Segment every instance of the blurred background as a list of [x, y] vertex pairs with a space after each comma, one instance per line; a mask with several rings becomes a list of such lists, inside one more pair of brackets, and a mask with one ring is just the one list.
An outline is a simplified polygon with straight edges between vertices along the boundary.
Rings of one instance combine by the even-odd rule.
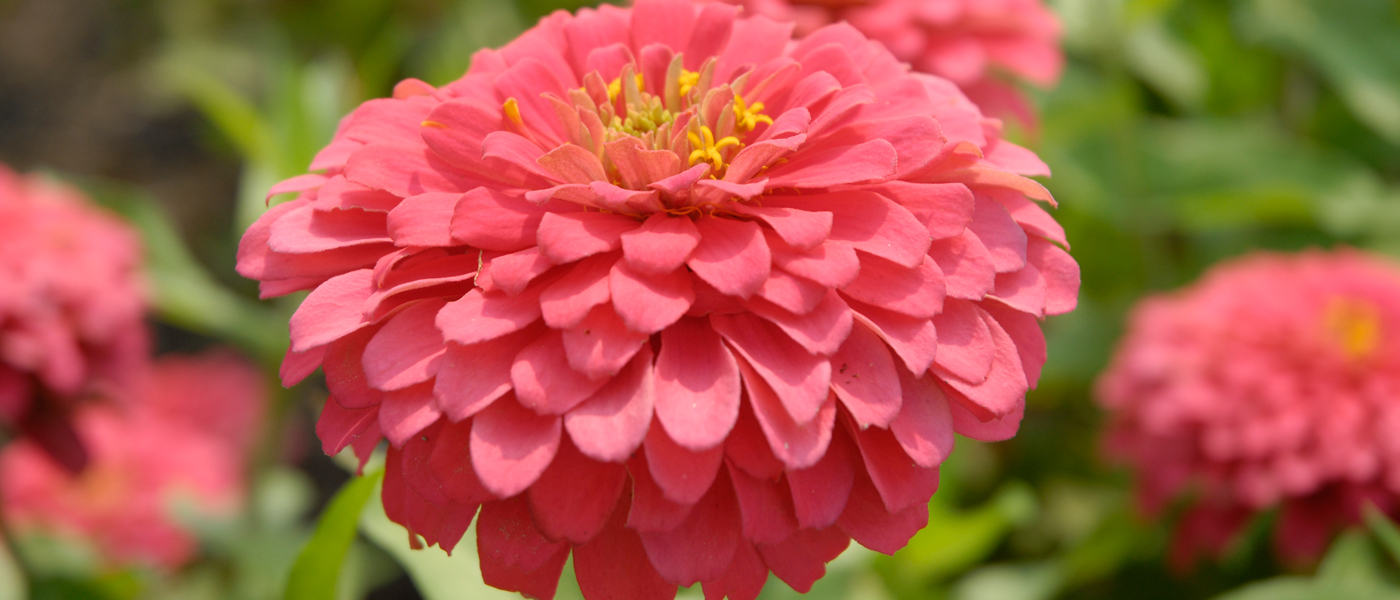
[[[1359, 582], [1354, 598], [1400, 598], [1400, 567], [1381, 550], [1390, 531], [1376, 523], [1377, 545], [1339, 544], [1318, 566], [1282, 567], [1269, 551], [1267, 514], [1222, 559], [1182, 573], [1166, 566], [1173, 513], [1149, 520], [1133, 508], [1130, 475], [1105, 462], [1092, 383], [1107, 363], [1131, 305], [1147, 294], [1183, 286], [1215, 262], [1256, 249], [1296, 250], [1349, 245], [1400, 257], [1400, 3], [1392, 0], [1049, 0], [1064, 26], [1068, 67], [1055, 90], [1028, 89], [1041, 116], [1038, 128], [1010, 125], [1011, 137], [1036, 151], [1055, 172], [1045, 183], [1061, 203], [1054, 215], [1065, 227], [1084, 277], [1078, 310], [1046, 322], [1050, 358], [1017, 437], [997, 445], [960, 440], [930, 508], [930, 526], [893, 558], [854, 549], [838, 559], [811, 598], [1005, 600], [1065, 598], [1337, 598], [1319, 580]], [[264, 208], [264, 195], [274, 182], [301, 173], [347, 111], [410, 76], [441, 85], [463, 74], [475, 49], [503, 44], [547, 12], [583, 5], [573, 0], [0, 0], [0, 162], [71, 181], [138, 226], [146, 243], [160, 353], [189, 353], [229, 343], [266, 372], [271, 404], [249, 475], [249, 498], [238, 515], [210, 519], [170, 507], [198, 539], [198, 559], [170, 572], [108, 564], [62, 541], [23, 538], [0, 570], [0, 598], [281, 598], [290, 567], [331, 497], [351, 477], [346, 462], [323, 457], [312, 428], [326, 392], [314, 381], [286, 391], [272, 383], [286, 343], [286, 320], [300, 297], [258, 303], [255, 286], [232, 270], [238, 238]], [[372, 499], [341, 575], [340, 598], [510, 598], [481, 584], [470, 542], [449, 558], [436, 549], [412, 552]], [[797, 597], [774, 579], [764, 598]], [[1278, 577], [1293, 587], [1260, 587], [1256, 582]], [[20, 563], [31, 576], [26, 588], [16, 573]], [[579, 597], [566, 580], [559, 597]]]

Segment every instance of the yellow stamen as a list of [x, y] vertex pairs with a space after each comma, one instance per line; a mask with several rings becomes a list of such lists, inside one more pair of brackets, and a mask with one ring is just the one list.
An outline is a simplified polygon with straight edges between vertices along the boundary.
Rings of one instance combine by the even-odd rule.
[[702, 160], [709, 163], [713, 167], [712, 176], [721, 176], [726, 163], [720, 151], [728, 147], [742, 147], [742, 142], [733, 136], [727, 136], [716, 142], [712, 130], [707, 126], [700, 126], [701, 137], [692, 131], [687, 133], [687, 137], [694, 149], [689, 156], [689, 164], [693, 165]]
[[694, 72], [686, 70], [682, 70], [679, 80], [679, 94], [683, 97], [687, 96], [692, 89], [698, 84], [700, 76], [700, 72]]
[[1324, 313], [1323, 325], [1330, 337], [1337, 343], [1348, 358], [1354, 360], [1364, 359], [1377, 350], [1381, 341], [1381, 326], [1379, 310], [1372, 304], [1361, 300], [1340, 297], [1332, 300]]
[[503, 110], [504, 114], [509, 121], [519, 127], [523, 127], [523, 120], [519, 108], [518, 103], [514, 97], [509, 97], [503, 105]]
[[773, 122], [771, 118], [761, 113], [764, 108], [764, 104], [759, 102], [746, 106], [742, 96], [736, 93], [734, 103], [734, 111], [736, 119], [735, 131], [746, 134], [756, 128], [759, 123], [772, 124]]
[[[622, 91], [621, 77], [618, 77], [608, 84], [608, 89], [609, 99], [615, 101], [618, 96]], [[644, 79], [642, 74], [639, 73], [634, 75], [634, 79], [639, 90], [644, 87]]]

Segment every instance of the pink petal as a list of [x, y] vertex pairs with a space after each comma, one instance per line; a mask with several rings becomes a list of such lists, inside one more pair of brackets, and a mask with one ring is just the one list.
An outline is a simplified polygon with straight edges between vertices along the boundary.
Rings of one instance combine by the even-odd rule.
[[405, 443], [401, 453], [401, 473], [406, 484], [426, 500], [440, 506], [449, 504], [453, 500], [445, 495], [441, 484], [432, 474], [428, 466], [429, 457], [439, 438], [439, 434], [446, 422], [441, 419], [412, 437]]
[[[363, 434], [368, 433], [371, 426], [377, 422], [378, 406], [359, 409], [347, 409], [342, 407], [329, 397], [315, 425], [316, 435], [322, 442], [323, 452], [329, 456], [334, 456], [353, 443]], [[373, 432], [377, 442], [378, 432], [376, 427]]]
[[848, 547], [850, 539], [836, 527], [823, 530], [802, 529], [779, 544], [757, 544], [757, 550], [772, 573], [799, 593], [805, 593], [811, 589], [812, 584], [826, 574], [825, 564], [835, 559]]
[[943, 239], [961, 234], [973, 218], [974, 195], [965, 185], [956, 183], [940, 184], [916, 183], [893, 181], [881, 185], [875, 189], [911, 212], [918, 221], [923, 224], [933, 239]]
[[569, 554], [570, 546], [564, 542], [551, 543], [534, 528], [526, 498], [519, 497], [482, 504], [477, 525], [477, 545], [483, 579], [486, 584], [502, 589], [521, 592], [531, 598], [553, 598], [563, 565]]
[[941, 373], [949, 374], [974, 385], [983, 382], [991, 369], [996, 347], [990, 330], [974, 304], [966, 300], [950, 299], [946, 302], [944, 312], [934, 318], [933, 322], [938, 332], [938, 350], [934, 361]]
[[824, 356], [834, 353], [849, 335], [852, 324], [852, 314], [848, 306], [835, 290], [827, 290], [823, 298], [808, 314], [795, 315], [760, 298], [749, 299], [747, 305], [753, 313], [776, 325], [789, 337], [811, 353]]
[[691, 70], [698, 70], [706, 58], [719, 55], [729, 42], [736, 18], [740, 12], [740, 8], [719, 4], [703, 4], [698, 14], [686, 49], [682, 53], [685, 58], [685, 67]]
[[618, 462], [626, 460], [641, 444], [651, 422], [655, 398], [651, 348], [644, 344], [627, 366], [590, 397], [565, 415], [565, 425], [573, 441], [584, 454], [601, 461]]
[[742, 531], [745, 539], [762, 543], [777, 543], [792, 535], [799, 528], [790, 496], [779, 480], [761, 479], [748, 474], [743, 469], [728, 465], [727, 470], [735, 489], [742, 519]]
[[774, 455], [790, 469], [804, 468], [815, 464], [825, 453], [829, 444], [836, 411], [836, 402], [834, 394], [830, 394], [813, 420], [800, 424], [793, 420], [771, 389], [746, 361], [741, 360], [738, 364], [755, 416]]
[[279, 377], [283, 387], [289, 388], [301, 382], [322, 364], [326, 348], [322, 346], [300, 353], [287, 349], [279, 369]]
[[682, 271], [660, 274], [644, 275], [637, 272], [624, 261], [618, 261], [613, 265], [609, 278], [609, 288], [613, 306], [629, 329], [645, 334], [650, 334], [660, 331], [674, 323], [690, 309], [696, 298], [690, 274]]
[[664, 580], [651, 565], [638, 533], [625, 526], [631, 505], [628, 494], [624, 494], [601, 532], [588, 543], [574, 548], [574, 566], [580, 590], [587, 598], [602, 598], [648, 600], [671, 600], [675, 595], [677, 586]]
[[532, 247], [514, 253], [496, 257], [490, 261], [489, 275], [493, 284], [510, 297], [518, 295], [534, 280], [550, 270], [555, 265], [541, 254], [538, 248]]
[[999, 417], [1008, 414], [1024, 404], [1024, 397], [1029, 388], [1016, 346], [1004, 329], [990, 316], [983, 314], [983, 319], [987, 324], [995, 344], [995, 350], [991, 369], [984, 381], [974, 385], [955, 378], [942, 381], [950, 388], [956, 390], [975, 403], [967, 409], [981, 408], [980, 418]]
[[589, 183], [595, 181], [605, 181], [609, 179], [599, 158], [591, 152], [575, 144], [563, 144], [543, 155], [536, 162], [556, 180], [567, 183]]
[[701, 582], [705, 600], [757, 600], [768, 578], [769, 571], [761, 557], [750, 542], [741, 540], [736, 547], [733, 559], [722, 578]]
[[1028, 263], [1017, 271], [1006, 273], [998, 273], [992, 295], [998, 300], [1016, 309], [1043, 318], [1046, 298], [1046, 280], [1033, 264]]
[[1047, 239], [1069, 249], [1063, 228], [1059, 223], [1042, 208], [1019, 193], [997, 189], [978, 191], [1000, 202], [1008, 211], [1014, 220], [1025, 229], [1027, 233]]
[[883, 341], [866, 326], [855, 326], [838, 352], [832, 356], [831, 361], [833, 371], [831, 385], [838, 398], [862, 428], [868, 426], [887, 427], [900, 411], [901, 399], [900, 379], [896, 371], [895, 363]]
[[869, 475], [884, 502], [885, 509], [892, 513], [897, 513], [909, 507], [926, 505], [938, 486], [938, 468], [924, 468], [915, 464], [904, 452], [891, 432], [881, 428], [869, 428], [862, 430], [852, 431]]
[[432, 110], [420, 126], [420, 136], [433, 152], [456, 166], [477, 170], [485, 170], [481, 163], [482, 155], [482, 141], [491, 133], [506, 128], [500, 104], [487, 104], [478, 98], [460, 97], [441, 103]]
[[774, 266], [792, 274], [812, 281], [827, 287], [840, 288], [850, 284], [858, 275], [861, 264], [853, 248], [848, 245], [828, 242], [806, 252], [794, 250], [784, 244], [776, 244], [770, 239]]
[[724, 441], [738, 417], [741, 389], [736, 361], [719, 336], [706, 322], [695, 319], [682, 319], [661, 332], [661, 350], [656, 363], [656, 416], [671, 438], [681, 446], [698, 451], [712, 448]]
[[[499, 130], [488, 134], [483, 140], [481, 159], [489, 169], [498, 173], [497, 179], [527, 189], [541, 189], [548, 186], [554, 179], [551, 173], [537, 163], [544, 153], [534, 142], [510, 131]], [[529, 100], [516, 98], [523, 107]]]
[[824, 188], [839, 185], [874, 182], [890, 178], [896, 174], [897, 153], [893, 145], [882, 139], [875, 139], [859, 144], [812, 152], [803, 152], [785, 164], [769, 171], [769, 186], [773, 188], [802, 188], [809, 189]]
[[630, 331], [610, 305], [604, 304], [595, 307], [576, 327], [563, 331], [562, 339], [569, 366], [589, 379], [601, 379], [613, 377], [628, 363], [649, 336]]
[[827, 296], [827, 288], [804, 279], [793, 276], [781, 270], [772, 270], [769, 278], [757, 292], [757, 296], [791, 313], [802, 315], [809, 313]]
[[754, 223], [712, 217], [699, 219], [695, 224], [701, 235], [701, 240], [686, 263], [696, 274], [724, 294], [746, 298], [755, 293], [768, 277], [772, 262], [772, 258], [759, 226]]
[[742, 469], [753, 477], [765, 480], [776, 481], [784, 471], [784, 464], [773, 454], [763, 428], [757, 419], [751, 402], [741, 402], [738, 419], [725, 442], [725, 455], [731, 464]]
[[498, 499], [485, 488], [476, 474], [471, 462], [470, 445], [471, 421], [458, 423], [446, 423], [439, 432], [428, 459], [428, 470], [441, 485], [441, 490], [444, 495], [459, 503], [468, 504], [478, 504]]
[[376, 406], [382, 402], [383, 393], [368, 386], [362, 364], [362, 358], [365, 347], [378, 329], [371, 327], [353, 333], [326, 346], [326, 353], [322, 367], [325, 375], [327, 387], [331, 395], [342, 406], [352, 409]]
[[646, 150], [638, 139], [628, 136], [604, 145], [605, 155], [615, 164], [622, 185], [631, 190], [643, 190], [650, 184], [675, 175], [681, 171], [681, 162], [676, 153], [668, 150]]
[[445, 350], [443, 339], [434, 324], [438, 311], [446, 304], [441, 299], [434, 299], [417, 303], [389, 319], [367, 344], [362, 359], [367, 382], [370, 386], [383, 391], [397, 390], [426, 381], [436, 375]]
[[860, 301], [917, 318], [931, 318], [942, 310], [945, 294], [945, 283], [942, 272], [932, 259], [925, 257], [920, 267], [908, 268], [871, 255], [862, 255], [860, 259], [861, 268], [857, 279], [840, 290], [846, 295]]
[[537, 339], [518, 353], [511, 368], [511, 376], [516, 395], [522, 405], [542, 414], [559, 415], [568, 411], [590, 396], [607, 382], [606, 377], [594, 381], [570, 367], [561, 332], [552, 330]]
[[386, 224], [388, 235], [398, 246], [452, 246], [458, 243], [452, 238], [450, 227], [455, 208], [462, 195], [454, 193], [429, 193], [406, 198], [388, 213]]
[[539, 298], [540, 309], [546, 323], [557, 329], [565, 329], [577, 326], [594, 307], [610, 300], [609, 272], [619, 257], [612, 253], [587, 258], [573, 267], [555, 282], [544, 289]]
[[980, 299], [993, 290], [996, 270], [990, 253], [977, 236], [970, 231], [966, 231], [952, 238], [937, 240], [930, 246], [929, 256], [933, 258], [945, 275], [948, 296], [971, 300]]
[[676, 444], [659, 424], [655, 423], [648, 430], [644, 443], [650, 475], [663, 491], [666, 499], [679, 504], [693, 504], [699, 501], [710, 487], [722, 462], [724, 448], [718, 447], [703, 451], [693, 451]]
[[972, 220], [967, 229], [974, 234], [990, 252], [993, 265], [998, 273], [1014, 271], [1023, 267], [1026, 263], [1026, 253], [1027, 237], [1024, 231], [1001, 204], [984, 197], [977, 197]]
[[855, 319], [870, 328], [902, 359], [904, 366], [912, 372], [921, 375], [935, 359], [938, 340], [937, 332], [931, 320], [911, 317], [850, 300]]
[[628, 516], [627, 527], [639, 532], [658, 531], [671, 531], [681, 524], [694, 506], [693, 504], [679, 504], [667, 499], [663, 490], [652, 477], [645, 452], [637, 452], [628, 461], [628, 471], [633, 481], [633, 502]]
[[633, 48], [644, 48], [652, 44], [661, 44], [677, 52], [683, 52], [689, 43], [696, 16], [696, 11], [693, 5], [679, 0], [653, 0], [637, 4], [633, 10], [631, 31]]
[[541, 254], [557, 265], [568, 264], [592, 255], [616, 250], [621, 247], [621, 234], [637, 228], [639, 223], [634, 219], [616, 214], [593, 212], [576, 212], [572, 213], [547, 213], [541, 220], [538, 231], [538, 243]]
[[674, 529], [668, 531], [644, 532], [640, 535], [650, 561], [666, 581], [688, 586], [703, 580], [713, 580], [722, 577], [731, 561], [740, 537], [741, 519], [734, 492], [726, 473], [720, 473], [704, 497], [700, 498], [685, 520]]
[[1041, 370], [1047, 359], [1047, 350], [1045, 338], [1040, 326], [1040, 321], [1031, 315], [1011, 309], [998, 302], [986, 301], [980, 305], [994, 319], [1001, 325], [1014, 342], [1017, 348], [1022, 365], [1025, 370], [1027, 382], [1033, 388], [1040, 378]]
[[[948, 397], [954, 432], [972, 439], [989, 442], [1006, 440], [1016, 435], [1024, 414], [1025, 402], [1017, 404], [1010, 413], [1000, 417], [985, 420], [977, 414], [985, 414], [985, 410], [979, 407], [956, 390], [944, 389]], [[973, 412], [974, 407], [977, 412]]]
[[374, 291], [373, 272], [369, 269], [361, 269], [333, 277], [313, 290], [302, 303], [291, 317], [289, 325], [292, 351], [304, 352], [343, 337], [364, 325], [362, 307]]
[[810, 354], [773, 326], [749, 314], [711, 315], [710, 323], [764, 380], [772, 391], [776, 394], [789, 417], [797, 423], [809, 423], [815, 418], [827, 399], [830, 383], [830, 364], [825, 357]]
[[844, 242], [857, 249], [889, 260], [906, 267], [917, 267], [922, 261], [931, 241], [928, 231], [911, 212], [879, 194], [855, 190], [837, 193], [802, 196], [800, 200], [779, 202], [775, 199], [767, 203], [773, 206], [783, 206], [790, 202], [810, 210], [830, 211], [835, 215], [829, 237], [832, 241]]
[[905, 547], [913, 536], [928, 525], [929, 511], [926, 506], [915, 504], [895, 513], [890, 513], [886, 508], [877, 490], [866, 475], [862, 473], [858, 477], [844, 511], [837, 522], [841, 530], [865, 547], [889, 555]]
[[764, 221], [791, 247], [798, 250], [811, 250], [827, 239], [831, 233], [833, 225], [833, 213], [819, 210], [804, 210], [780, 206], [752, 206], [745, 204], [733, 204], [734, 210], [739, 213], [756, 217]]
[[480, 249], [504, 252], [513, 252], [536, 245], [537, 231], [546, 210], [521, 198], [509, 196], [488, 188], [480, 187], [463, 194], [457, 205], [450, 226], [452, 237], [466, 244]]
[[519, 352], [543, 333], [542, 328], [535, 327], [472, 345], [448, 343], [438, 371], [434, 391], [438, 405], [450, 420], [459, 421], [475, 414], [512, 389], [511, 368]]
[[324, 174], [308, 173], [286, 179], [272, 186], [264, 198], [268, 200], [277, 195], [296, 192], [302, 192], [320, 188], [329, 178]]
[[932, 469], [942, 463], [952, 451], [954, 442], [952, 417], [946, 398], [932, 377], [916, 378], [901, 369], [899, 374], [903, 392], [903, 403], [898, 415], [889, 426], [900, 446], [917, 465]]
[[1080, 282], [1080, 269], [1078, 264], [1062, 249], [1042, 239], [1032, 238], [1028, 243], [1028, 261], [1037, 268], [1045, 281], [1045, 313], [1051, 315], [1068, 313], [1076, 308]]
[[639, 227], [621, 235], [621, 243], [628, 266], [640, 273], [649, 274], [669, 273], [681, 267], [688, 259], [701, 240], [701, 235], [693, 220], [683, 217], [673, 217], [664, 213], [655, 213]]
[[523, 407], [512, 398], [503, 398], [473, 417], [470, 444], [472, 464], [483, 485], [498, 497], [509, 498], [523, 491], [536, 481], [555, 456], [560, 443], [561, 418], [555, 416], [539, 415]]
[[807, 529], [821, 529], [834, 524], [844, 509], [855, 477], [856, 459], [851, 443], [843, 433], [833, 433], [833, 440], [821, 459], [810, 467], [802, 469], [791, 469], [786, 474], [797, 519], [800, 527]]
[[318, 211], [309, 205], [302, 205], [272, 223], [267, 246], [274, 252], [289, 254], [306, 254], [347, 247], [380, 244], [391, 241], [386, 232], [384, 214], [359, 210]]
[[433, 402], [432, 383], [428, 382], [403, 389], [384, 393], [379, 412], [379, 426], [383, 433], [393, 446], [401, 447], [406, 440], [439, 419], [441, 414]]
[[536, 524], [546, 537], [552, 539], [565, 539], [575, 544], [586, 544], [598, 534], [612, 515], [627, 482], [627, 472], [622, 464], [597, 462], [585, 456], [565, 438], [561, 442], [559, 450], [554, 459], [528, 491], [529, 504]]
[[460, 299], [449, 303], [438, 313], [436, 323], [445, 340], [467, 345], [489, 340], [523, 329], [540, 318], [540, 304], [538, 296], [526, 292], [512, 298], [502, 293], [485, 294], [478, 290], [473, 290]]
[[366, 145], [351, 154], [345, 168], [345, 176], [348, 181], [374, 189], [386, 191], [403, 198], [430, 192], [452, 192], [461, 193], [476, 187], [476, 183], [462, 172], [456, 170], [423, 145], [406, 145], [375, 143]]

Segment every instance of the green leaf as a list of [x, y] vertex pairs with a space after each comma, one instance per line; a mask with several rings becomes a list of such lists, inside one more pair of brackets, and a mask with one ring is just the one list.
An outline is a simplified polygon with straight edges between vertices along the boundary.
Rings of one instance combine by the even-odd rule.
[[290, 574], [284, 597], [289, 600], [334, 600], [341, 566], [350, 547], [356, 537], [360, 515], [383, 474], [382, 470], [352, 480], [337, 493], [321, 517], [313, 536], [297, 559]]
[[1381, 544], [1396, 564], [1400, 564], [1400, 529], [1382, 512], [1373, 505], [1368, 503], [1363, 510], [1363, 515], [1365, 522], [1375, 537]]

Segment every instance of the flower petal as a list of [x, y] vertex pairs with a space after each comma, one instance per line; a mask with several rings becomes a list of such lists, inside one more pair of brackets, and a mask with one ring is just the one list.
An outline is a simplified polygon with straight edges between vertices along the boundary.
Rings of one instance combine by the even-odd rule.
[[702, 239], [685, 263], [700, 277], [724, 294], [746, 298], [758, 290], [768, 277], [772, 262], [772, 258], [759, 226], [754, 223], [714, 217], [698, 219], [696, 225]]
[[565, 425], [573, 441], [584, 454], [601, 461], [623, 462], [640, 446], [652, 421], [655, 396], [652, 363], [652, 350], [644, 344], [627, 366], [591, 396], [565, 415]]
[[656, 364], [656, 417], [678, 445], [697, 451], [715, 447], [726, 439], [738, 416], [741, 390], [737, 363], [717, 333], [704, 321], [688, 318], [679, 321], [661, 332], [661, 349]]
[[561, 420], [558, 416], [536, 414], [522, 406], [513, 398], [507, 397], [496, 402], [473, 417], [470, 441], [472, 464], [483, 485], [497, 497], [509, 498], [523, 491], [535, 482], [553, 459], [560, 443]]

